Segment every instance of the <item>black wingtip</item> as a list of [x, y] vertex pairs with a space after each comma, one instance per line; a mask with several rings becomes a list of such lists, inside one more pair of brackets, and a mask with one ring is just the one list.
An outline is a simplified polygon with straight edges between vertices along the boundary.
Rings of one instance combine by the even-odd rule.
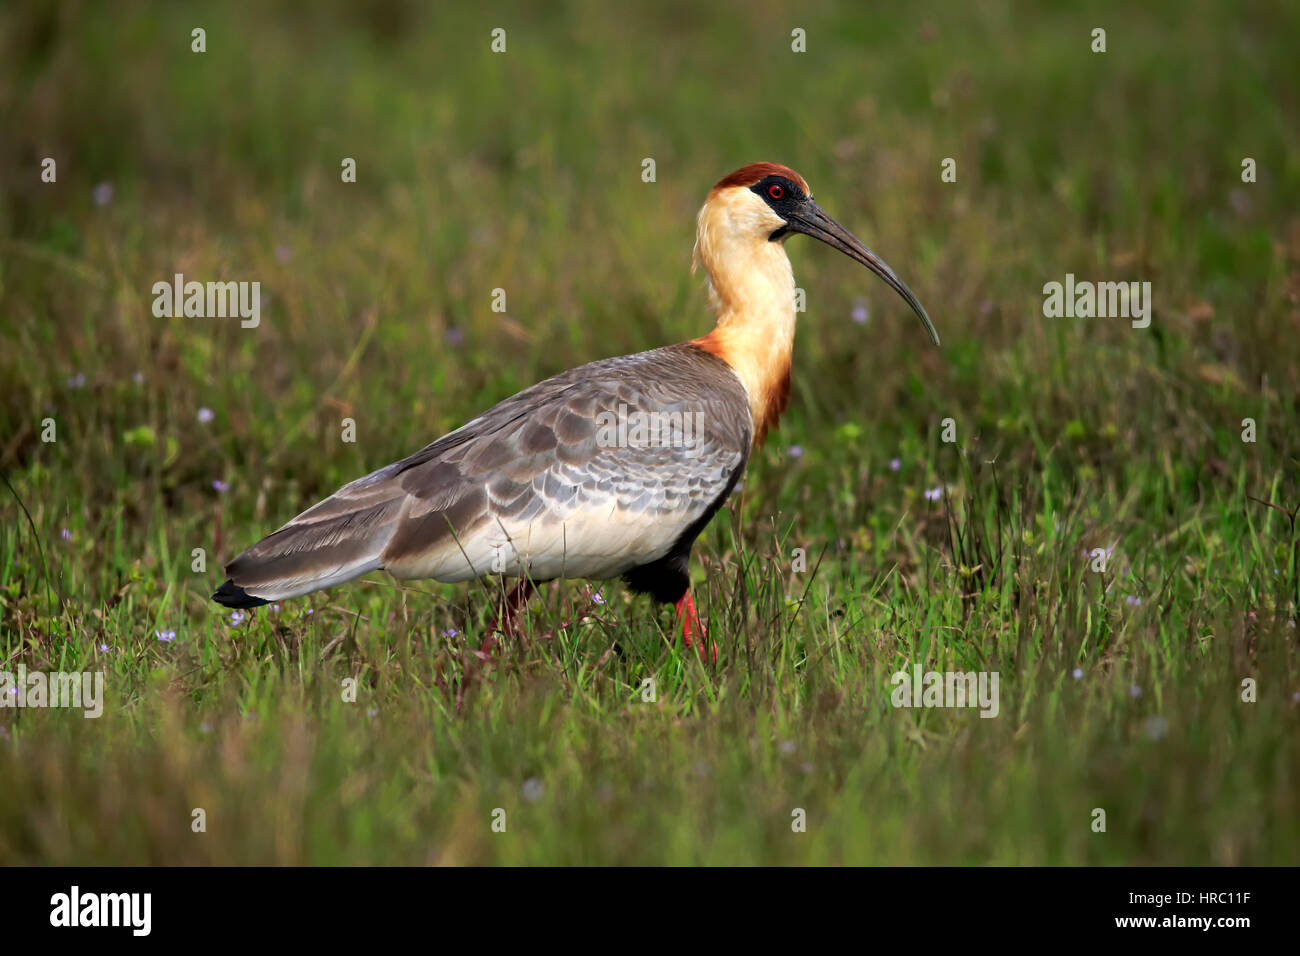
[[266, 605], [269, 601], [249, 594], [241, 587], [237, 585], [231, 580], [227, 580], [212, 596], [213, 600], [225, 606], [235, 608], [251, 608]]

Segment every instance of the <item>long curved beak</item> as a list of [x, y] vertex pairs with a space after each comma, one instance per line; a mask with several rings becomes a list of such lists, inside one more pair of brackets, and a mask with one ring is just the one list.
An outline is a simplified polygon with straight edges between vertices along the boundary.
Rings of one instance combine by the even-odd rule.
[[940, 338], [931, 320], [920, 302], [907, 286], [888, 265], [824, 211], [813, 200], [808, 199], [794, 216], [789, 217], [787, 227], [792, 231], [802, 233], [818, 239], [835, 248], [865, 266], [881, 278], [906, 301], [920, 319], [936, 346], [940, 344]]

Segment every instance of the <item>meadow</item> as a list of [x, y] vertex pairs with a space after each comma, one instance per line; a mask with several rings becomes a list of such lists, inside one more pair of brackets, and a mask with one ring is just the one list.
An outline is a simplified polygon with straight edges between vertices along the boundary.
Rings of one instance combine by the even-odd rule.
[[[0, 8], [0, 671], [103, 672], [104, 712], [0, 707], [0, 863], [23, 864], [1290, 864], [1300, 863], [1300, 530], [1300, 58], [1300, 8], [1267, 2], [1114, 4], [638, 4], [168, 3], [51, 1]], [[888, 287], [828, 248], [798, 236], [787, 244], [806, 303], [796, 338], [792, 406], [696, 549], [693, 587], [720, 657], [711, 665], [679, 645], [672, 613], [608, 581], [547, 584], [504, 655], [477, 657], [501, 587], [367, 579], [273, 607], [235, 613], [210, 601], [224, 561], [345, 482], [412, 452], [521, 388], [580, 363], [691, 338], [712, 327], [701, 278], [688, 272], [697, 208], [716, 179], [755, 159], [786, 163], [805, 175], [822, 206], [888, 261], [925, 304], [944, 339], [937, 350]], [[1043, 285], [1066, 278], [1152, 282], [1152, 322], [1045, 316]], [[999, 673], [1000, 711], [893, 707], [891, 675], [914, 668]], [[261, 320], [155, 316], [153, 286], [186, 279], [260, 282]]]

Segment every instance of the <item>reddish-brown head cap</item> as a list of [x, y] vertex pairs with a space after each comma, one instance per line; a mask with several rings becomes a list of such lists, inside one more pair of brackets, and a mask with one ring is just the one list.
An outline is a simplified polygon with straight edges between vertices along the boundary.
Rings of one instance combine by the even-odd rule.
[[806, 182], [800, 174], [786, 166], [768, 162], [757, 162], [744, 166], [725, 177], [715, 185], [714, 190], [732, 187], [749, 188], [769, 176], [781, 176], [798, 185], [805, 195], [809, 195], [810, 191]]

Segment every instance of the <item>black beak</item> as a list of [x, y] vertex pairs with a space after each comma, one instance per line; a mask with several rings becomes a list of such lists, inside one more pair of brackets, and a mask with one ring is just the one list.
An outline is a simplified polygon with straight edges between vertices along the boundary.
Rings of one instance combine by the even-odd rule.
[[882, 279], [904, 299], [918, 316], [935, 344], [939, 345], [940, 341], [937, 331], [921, 303], [889, 266], [842, 226], [827, 214], [812, 199], [807, 199], [794, 214], [788, 217], [787, 227], [792, 231], [802, 233], [818, 239], [837, 249], [869, 269]]

